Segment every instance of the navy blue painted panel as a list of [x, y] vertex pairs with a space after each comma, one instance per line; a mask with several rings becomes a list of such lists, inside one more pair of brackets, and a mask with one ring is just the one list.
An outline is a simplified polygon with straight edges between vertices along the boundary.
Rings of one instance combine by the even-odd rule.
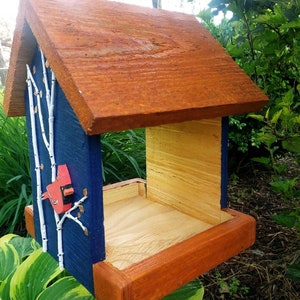
[[[83, 204], [84, 212], [80, 213], [80, 220], [84, 226], [88, 228], [88, 236], [86, 236], [80, 226], [70, 219], [66, 219], [63, 228], [63, 238], [64, 264], [67, 271], [74, 276], [93, 293], [93, 287], [92, 264], [101, 260], [105, 259], [105, 251], [103, 217], [102, 182], [100, 140], [99, 136], [87, 136], [83, 130], [74, 113], [58, 84], [56, 84], [56, 95], [54, 117], [55, 117], [54, 130], [55, 152], [56, 165], [67, 164], [70, 174], [75, 192], [72, 202], [80, 200], [83, 196], [83, 190], [87, 189], [88, 197]], [[57, 260], [57, 233], [53, 210], [49, 200], [44, 200], [43, 203], [47, 227], [48, 243], [48, 252]], [[40, 127], [37, 123], [37, 128], [38, 146], [41, 164], [44, 166], [41, 172], [42, 176], [42, 191], [46, 192], [46, 186], [51, 183], [51, 167], [48, 152], [43, 142]], [[42, 101], [42, 109], [44, 117], [45, 130], [48, 137], [48, 118], [46, 106], [44, 85], [42, 81], [43, 76], [40, 55], [38, 50], [33, 61], [36, 71], [34, 77], [43, 94]], [[30, 146], [31, 171], [33, 188], [33, 199], [36, 199], [36, 184], [33, 153], [32, 146]], [[35, 231], [37, 240], [41, 245], [41, 238], [37, 205], [34, 202]], [[29, 112], [27, 103], [27, 122], [29, 141], [29, 145], [32, 145]], [[71, 213], [76, 217], [80, 210], [78, 209]], [[48, 69], [49, 86], [51, 86], [50, 79], [50, 70]], [[28, 102], [28, 94], [25, 101]], [[37, 113], [35, 116], [37, 122]]]
[[221, 153], [221, 198], [220, 205], [221, 203], [221, 208], [226, 208], [228, 204], [227, 198], [228, 182], [228, 138], [229, 122], [228, 117], [223, 117], [222, 120], [222, 132]]

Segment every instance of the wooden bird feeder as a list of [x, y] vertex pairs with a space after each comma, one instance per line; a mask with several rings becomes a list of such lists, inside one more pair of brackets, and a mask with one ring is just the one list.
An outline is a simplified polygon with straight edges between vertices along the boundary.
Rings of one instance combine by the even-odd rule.
[[[266, 103], [267, 98], [235, 63], [219, 44], [193, 16], [167, 11], [144, 8], [108, 1], [80, 0], [23, 0], [20, 4], [5, 92], [4, 107], [9, 116], [27, 116], [31, 163], [34, 205], [25, 209], [28, 232], [73, 275], [100, 299], [159, 299], [253, 244], [255, 239], [255, 223], [254, 218], [226, 208], [227, 164], [227, 116], [258, 110]], [[146, 180], [134, 179], [104, 187], [102, 185], [101, 154], [99, 137], [101, 133], [124, 130], [133, 128], [146, 128]]]

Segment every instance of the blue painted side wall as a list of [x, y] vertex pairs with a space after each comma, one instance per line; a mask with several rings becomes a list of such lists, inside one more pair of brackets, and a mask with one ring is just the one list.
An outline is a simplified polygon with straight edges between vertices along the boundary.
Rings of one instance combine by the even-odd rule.
[[[66, 270], [84, 285], [88, 289], [93, 292], [93, 281], [92, 264], [105, 259], [105, 251], [103, 217], [102, 180], [100, 140], [100, 136], [87, 136], [83, 130], [78, 120], [59, 85], [56, 82], [55, 108], [54, 115], [55, 119], [54, 128], [55, 151], [56, 165], [67, 164], [70, 174], [75, 192], [72, 202], [77, 201], [83, 197], [83, 190], [86, 188], [88, 192], [88, 198], [83, 204], [84, 210], [81, 214], [80, 220], [88, 229], [89, 233], [87, 237], [77, 223], [67, 219], [63, 226], [63, 238], [64, 262]], [[47, 227], [48, 241], [48, 251], [57, 261], [57, 239], [56, 226], [52, 207], [49, 200], [44, 200], [43, 203]], [[37, 114], [35, 114], [40, 162], [44, 166], [41, 172], [42, 176], [42, 192], [46, 192], [46, 186], [51, 183], [51, 170], [49, 156], [42, 139], [40, 126], [37, 119]], [[34, 76], [40, 90], [42, 90], [42, 110], [44, 117], [45, 130], [48, 134], [48, 117], [45, 98], [46, 92], [42, 81], [43, 77], [40, 53], [37, 49], [32, 66], [35, 66], [36, 72]], [[31, 130], [28, 103], [28, 96], [26, 93], [26, 109], [31, 167], [31, 173], [33, 189], [33, 199], [36, 199], [36, 179], [31, 134]], [[34, 202], [34, 216], [36, 239], [41, 245], [41, 238], [39, 220], [39, 214], [35, 200]], [[49, 87], [51, 87], [51, 77], [49, 67], [48, 70]], [[79, 211], [77, 208], [72, 214], [76, 216]]]
[[221, 208], [226, 208], [228, 205], [227, 197], [228, 187], [228, 137], [229, 125], [229, 121], [228, 117], [223, 117], [222, 120], [222, 128], [221, 149], [221, 198], [220, 202]]

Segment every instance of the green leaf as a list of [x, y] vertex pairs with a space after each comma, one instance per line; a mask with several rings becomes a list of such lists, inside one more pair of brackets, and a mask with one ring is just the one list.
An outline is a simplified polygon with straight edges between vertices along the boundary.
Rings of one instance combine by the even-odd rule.
[[13, 181], [17, 181], [23, 177], [22, 175], [18, 175], [14, 177], [7, 181], [6, 184], [9, 184], [13, 182]]
[[67, 276], [60, 279], [43, 291], [41, 293], [37, 298], [37, 300], [59, 299], [62, 300], [78, 300], [76, 299], [85, 300], [91, 300], [95, 299], [86, 289], [85, 287], [78, 282], [75, 278], [71, 276]]
[[296, 177], [297, 178], [290, 179], [284, 178], [278, 179], [273, 182], [270, 183], [272, 190], [276, 192], [285, 194], [286, 196], [290, 193], [292, 193], [297, 182], [298, 178]]
[[33, 244], [33, 240], [32, 238], [28, 238], [22, 237], [16, 236], [18, 237], [13, 238], [9, 243], [14, 246], [14, 247], [17, 251], [19, 255], [19, 257], [21, 261], [23, 260], [32, 253], [36, 249]]
[[10, 300], [10, 287], [11, 279], [14, 274], [14, 272], [13, 272], [8, 276], [7, 276], [5, 280], [0, 284], [0, 299], [7, 300], [5, 299]]
[[256, 158], [252, 158], [252, 161], [258, 162], [266, 165], [270, 165], [270, 159], [267, 157], [254, 157]]
[[16, 250], [13, 246], [7, 243], [1, 243], [0, 246], [0, 283], [6, 279], [17, 267], [20, 263], [18, 252]]
[[265, 118], [268, 119], [269, 119], [270, 108], [268, 108], [265, 114]]
[[4, 235], [4, 236], [0, 238], [0, 248], [2, 243], [7, 243], [12, 239], [16, 237], [18, 237], [18, 235], [12, 234], [8, 234]]
[[204, 288], [200, 280], [196, 279], [187, 284], [175, 291], [171, 294], [163, 298], [163, 300], [202, 300], [204, 295]]
[[287, 211], [283, 211], [278, 214], [273, 216], [272, 215], [272, 219], [278, 224], [288, 228], [293, 228], [297, 219], [294, 213], [292, 212]]
[[272, 117], [271, 122], [272, 124], [276, 124], [281, 115], [282, 111], [283, 110], [280, 110], [276, 112]]
[[267, 133], [263, 133], [259, 134], [257, 138], [259, 142], [260, 142], [264, 144], [269, 147], [274, 143], [277, 141], [277, 137], [271, 133], [265, 132]]
[[300, 28], [300, 24], [299, 20], [296, 20], [292, 21], [288, 23], [282, 24], [280, 27], [280, 29], [286, 29], [293, 28], [297, 29]]
[[282, 147], [287, 150], [291, 152], [298, 153], [300, 153], [300, 136], [295, 136], [297, 137], [293, 137], [286, 140], [282, 141]]
[[282, 99], [282, 103], [281, 101], [280, 106], [285, 107], [289, 107], [293, 102], [294, 97], [293, 90], [294, 89], [289, 89], [284, 95]]
[[259, 121], [264, 121], [265, 120], [264, 116], [257, 114], [251, 113], [247, 115], [249, 117], [255, 119]]
[[282, 164], [280, 165], [273, 165], [273, 169], [278, 173], [276, 174], [282, 174], [283, 171], [287, 169], [288, 165], [287, 167], [287, 164]]
[[11, 280], [11, 287], [10, 296], [12, 300], [27, 299], [35, 299], [47, 286], [51, 280], [52, 280], [62, 272], [58, 267], [57, 263], [48, 253], [42, 252], [42, 248], [35, 251], [18, 267]]
[[295, 281], [300, 281], [300, 266], [299, 262], [298, 264], [294, 263], [296, 264], [292, 264], [287, 267], [288, 271], [287, 269], [287, 276], [290, 278]]

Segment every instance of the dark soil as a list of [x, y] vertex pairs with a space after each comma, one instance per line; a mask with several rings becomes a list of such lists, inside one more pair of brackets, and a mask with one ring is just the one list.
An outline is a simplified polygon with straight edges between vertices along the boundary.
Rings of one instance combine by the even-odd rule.
[[[273, 300], [280, 299], [296, 300], [300, 299], [300, 281], [296, 282], [286, 277], [287, 265], [300, 262], [300, 244], [299, 237], [296, 230], [283, 227], [277, 224], [271, 217], [282, 210], [289, 208], [289, 204], [283, 200], [281, 196], [273, 192], [270, 187], [269, 182], [271, 182], [271, 174], [270, 170], [261, 169], [261, 166], [248, 165], [240, 172], [239, 176], [232, 176], [229, 186], [229, 207], [253, 216], [257, 222], [257, 235], [255, 244], [250, 248], [202, 276], [200, 276], [205, 288], [205, 295], [204, 299], [208, 300], [213, 299], [268, 299]], [[293, 178], [299, 176], [299, 166], [290, 158], [284, 158], [285, 162], [289, 165], [288, 171], [285, 175]]]

